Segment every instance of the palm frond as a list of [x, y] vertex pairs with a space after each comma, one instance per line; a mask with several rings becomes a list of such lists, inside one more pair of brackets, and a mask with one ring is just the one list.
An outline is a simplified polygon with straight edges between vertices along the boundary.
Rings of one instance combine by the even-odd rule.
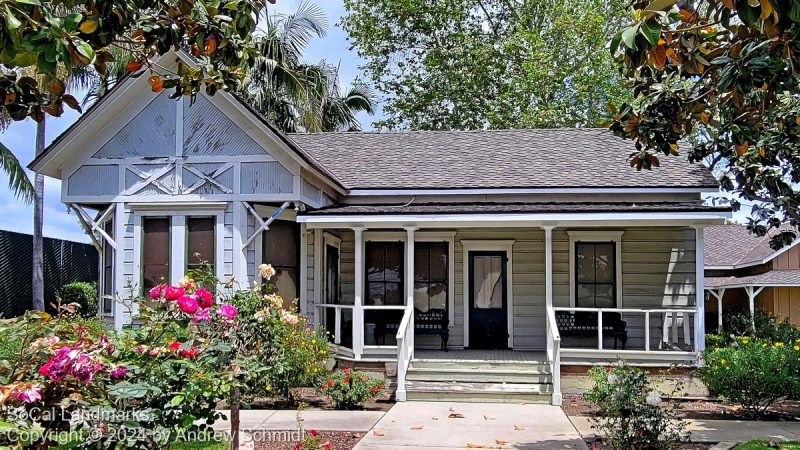
[[35, 193], [34, 188], [23, 167], [10, 149], [0, 142], [0, 168], [8, 175], [9, 187], [16, 196], [27, 203], [31, 203], [35, 197]]

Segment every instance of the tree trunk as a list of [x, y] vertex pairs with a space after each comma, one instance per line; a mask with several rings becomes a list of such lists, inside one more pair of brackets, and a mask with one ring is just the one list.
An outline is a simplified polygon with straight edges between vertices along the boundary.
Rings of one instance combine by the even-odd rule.
[[231, 397], [230, 413], [231, 413], [230, 419], [231, 427], [231, 450], [239, 450], [240, 442], [239, 427], [240, 429], [240, 416], [239, 412], [240, 408], [239, 397], [239, 388], [237, 387], [233, 389]]
[[[35, 190], [33, 232], [32, 279], [32, 310], [45, 311], [44, 296], [43, 263], [43, 206], [44, 184], [44, 176], [36, 172], [34, 186]], [[44, 149], [45, 143], [45, 118], [37, 124], [36, 137], [36, 155], [41, 154]]]

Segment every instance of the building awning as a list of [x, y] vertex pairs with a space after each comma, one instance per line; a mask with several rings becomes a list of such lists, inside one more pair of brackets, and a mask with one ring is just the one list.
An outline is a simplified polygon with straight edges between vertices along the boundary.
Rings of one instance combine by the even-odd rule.
[[800, 269], [796, 270], [773, 270], [762, 274], [737, 277], [732, 276], [726, 277], [705, 277], [705, 290], [728, 288], [739, 288], [752, 286], [771, 287], [796, 286], [800, 286]]

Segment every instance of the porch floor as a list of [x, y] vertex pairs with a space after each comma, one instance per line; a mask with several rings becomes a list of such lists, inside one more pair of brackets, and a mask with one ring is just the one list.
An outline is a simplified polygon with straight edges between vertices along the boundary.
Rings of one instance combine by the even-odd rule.
[[462, 362], [498, 362], [521, 363], [542, 363], [547, 362], [546, 352], [511, 350], [488, 350], [466, 349], [464, 350], [451, 350], [447, 352], [436, 350], [415, 350], [414, 360], [428, 360]]

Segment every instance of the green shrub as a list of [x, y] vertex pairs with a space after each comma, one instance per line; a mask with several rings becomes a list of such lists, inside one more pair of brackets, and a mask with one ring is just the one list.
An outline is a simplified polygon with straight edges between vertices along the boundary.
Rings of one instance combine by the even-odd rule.
[[732, 402], [741, 404], [748, 415], [757, 416], [761, 415], [774, 403], [781, 398], [800, 395], [800, 345], [796, 342], [787, 344], [782, 341], [756, 340], [746, 336], [740, 338], [730, 346], [711, 350], [704, 354], [704, 366], [701, 370], [701, 376], [711, 393]]
[[[747, 336], [757, 339], [761, 339], [773, 342], [780, 342], [789, 343], [793, 342], [800, 337], [800, 329], [788, 322], [788, 319], [780, 320], [773, 315], [761, 310], [756, 310], [752, 320], [749, 311], [742, 313], [732, 315], [727, 318], [724, 325], [724, 332], [726, 336], [732, 336], [736, 337]], [[729, 345], [734, 340], [727, 340]], [[755, 323], [755, 333], [753, 330], [753, 323]]]
[[98, 309], [98, 301], [97, 284], [93, 282], [73, 282], [63, 286], [58, 293], [58, 298], [61, 305], [78, 304], [79, 306], [78, 314], [85, 317], [92, 317], [97, 315]]
[[332, 373], [323, 383], [319, 389], [318, 387], [318, 392], [327, 396], [335, 403], [337, 409], [354, 409], [362, 406], [366, 402], [381, 395], [386, 381], [382, 378], [371, 378], [363, 372], [359, 371], [353, 371], [346, 369]]
[[594, 384], [591, 390], [584, 394], [584, 398], [598, 409], [598, 416], [592, 418], [593, 427], [605, 436], [606, 441], [612, 448], [637, 450], [644, 449], [666, 450], [679, 449], [688, 436], [685, 432], [685, 424], [675, 418], [673, 404], [661, 407], [661, 396], [658, 391], [652, 388], [644, 372], [621, 364], [614, 367], [595, 366], [588, 372]]

